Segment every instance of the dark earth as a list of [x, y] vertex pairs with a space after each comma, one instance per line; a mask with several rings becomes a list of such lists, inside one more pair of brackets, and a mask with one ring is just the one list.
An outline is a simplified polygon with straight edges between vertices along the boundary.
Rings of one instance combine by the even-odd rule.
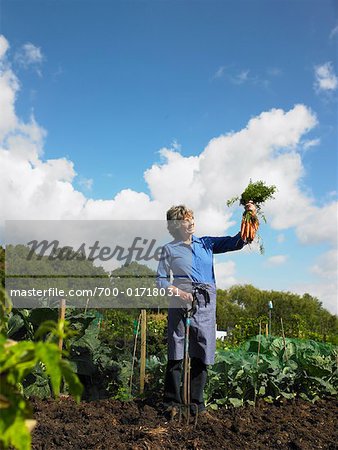
[[59, 449], [65, 450], [114, 449], [241, 449], [249, 450], [268, 449], [337, 449], [338, 436], [337, 425], [338, 399], [321, 400], [314, 403], [298, 400], [286, 404], [272, 405], [262, 401], [255, 407], [251, 406], [211, 411], [209, 417], [199, 416], [197, 425], [168, 421], [163, 415], [159, 403], [155, 400], [138, 400], [127, 402], [108, 399], [77, 404], [70, 398], [64, 397], [57, 400], [31, 400], [35, 419], [39, 422], [33, 432], [32, 448], [36, 450]]

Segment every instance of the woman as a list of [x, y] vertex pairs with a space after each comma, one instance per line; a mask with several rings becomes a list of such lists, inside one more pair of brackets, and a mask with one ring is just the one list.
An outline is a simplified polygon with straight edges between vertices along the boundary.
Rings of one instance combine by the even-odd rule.
[[[190, 400], [192, 404], [197, 405], [199, 415], [205, 411], [203, 392], [207, 377], [207, 366], [214, 363], [216, 344], [216, 290], [213, 260], [213, 255], [242, 249], [246, 242], [241, 239], [240, 233], [232, 237], [214, 237], [206, 236], [199, 238], [194, 235], [195, 225], [193, 211], [182, 205], [170, 207], [167, 213], [167, 227], [174, 240], [164, 246], [157, 270], [157, 286], [166, 289], [171, 299], [168, 314], [168, 360], [166, 372], [164, 391], [164, 403], [174, 416], [177, 405], [182, 404], [181, 391], [182, 365], [184, 353], [185, 326], [187, 309], [194, 308], [190, 323], [189, 354], [191, 361]], [[251, 202], [246, 205], [245, 209], [256, 213], [255, 205]]]

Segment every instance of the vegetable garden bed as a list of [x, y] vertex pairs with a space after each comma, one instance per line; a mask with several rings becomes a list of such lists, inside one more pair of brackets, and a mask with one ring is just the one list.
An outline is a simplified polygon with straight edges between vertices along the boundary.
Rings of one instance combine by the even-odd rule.
[[337, 428], [338, 401], [334, 399], [320, 400], [313, 404], [300, 399], [286, 401], [282, 404], [269, 404], [260, 399], [256, 407], [248, 406], [210, 411], [211, 419], [200, 418], [196, 428], [173, 422], [168, 423], [161, 413], [160, 404], [154, 400], [121, 402], [117, 400], [102, 400], [77, 404], [70, 398], [62, 398], [58, 400], [45, 400], [33, 399], [32, 404], [38, 424], [33, 433], [33, 450], [49, 449], [75, 450], [104, 449], [267, 449], [319, 449], [334, 450], [338, 441]]

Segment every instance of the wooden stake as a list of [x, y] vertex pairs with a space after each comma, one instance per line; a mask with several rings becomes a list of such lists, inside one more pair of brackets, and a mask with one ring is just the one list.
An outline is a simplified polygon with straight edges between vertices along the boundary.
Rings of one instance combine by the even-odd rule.
[[259, 339], [258, 344], [257, 359], [257, 367], [259, 363], [259, 361], [260, 348], [261, 342], [261, 333], [262, 331], [261, 322], [260, 320], [259, 327]]
[[87, 298], [85, 309], [84, 313], [86, 314], [88, 308], [89, 300], [91, 299]]
[[132, 361], [131, 373], [130, 380], [129, 391], [130, 397], [132, 394], [132, 384], [133, 378], [134, 364], [136, 353], [137, 346], [137, 342], [139, 331], [140, 322], [141, 318], [141, 315], [140, 315], [137, 322], [137, 327], [136, 334], [134, 340], [133, 358]]
[[144, 390], [145, 376], [146, 354], [146, 310], [142, 308], [141, 313], [141, 350], [140, 371], [140, 394], [143, 394]]
[[[60, 301], [60, 305], [59, 318], [60, 320], [64, 320], [65, 319], [66, 301], [65, 299], [61, 299]], [[63, 344], [63, 338], [61, 335], [59, 338], [59, 348], [60, 352], [62, 352]]]
[[283, 320], [281, 317], [280, 321], [281, 319], [281, 328], [283, 340], [284, 350], [284, 354], [286, 361], [288, 358], [287, 359], [286, 346], [286, 342], [284, 330], [283, 324]]
[[268, 337], [269, 333], [268, 324], [267, 322], [265, 327], [266, 329], [266, 337]]

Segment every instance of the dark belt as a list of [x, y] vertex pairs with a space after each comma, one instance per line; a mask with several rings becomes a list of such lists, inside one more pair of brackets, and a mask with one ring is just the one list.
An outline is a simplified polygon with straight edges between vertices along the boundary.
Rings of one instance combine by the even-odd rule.
[[[210, 295], [209, 291], [211, 287], [213, 286], [207, 283], [197, 282], [192, 281], [190, 284], [186, 283], [186, 287], [190, 290], [191, 288], [191, 292], [193, 297], [192, 307], [189, 309], [187, 309], [187, 315], [190, 317], [194, 315], [196, 313], [197, 309], [197, 305], [200, 306], [200, 304], [199, 299], [197, 294], [202, 294], [204, 298], [205, 302], [205, 306], [210, 303]], [[181, 287], [180, 288], [184, 289], [184, 284], [179, 286]]]
[[212, 286], [210, 284], [197, 282], [193, 282], [192, 284], [193, 292], [192, 292], [194, 300], [199, 304], [199, 301], [197, 295], [198, 293], [203, 295], [205, 300], [205, 307], [209, 302], [210, 304], [210, 295], [209, 290]]

